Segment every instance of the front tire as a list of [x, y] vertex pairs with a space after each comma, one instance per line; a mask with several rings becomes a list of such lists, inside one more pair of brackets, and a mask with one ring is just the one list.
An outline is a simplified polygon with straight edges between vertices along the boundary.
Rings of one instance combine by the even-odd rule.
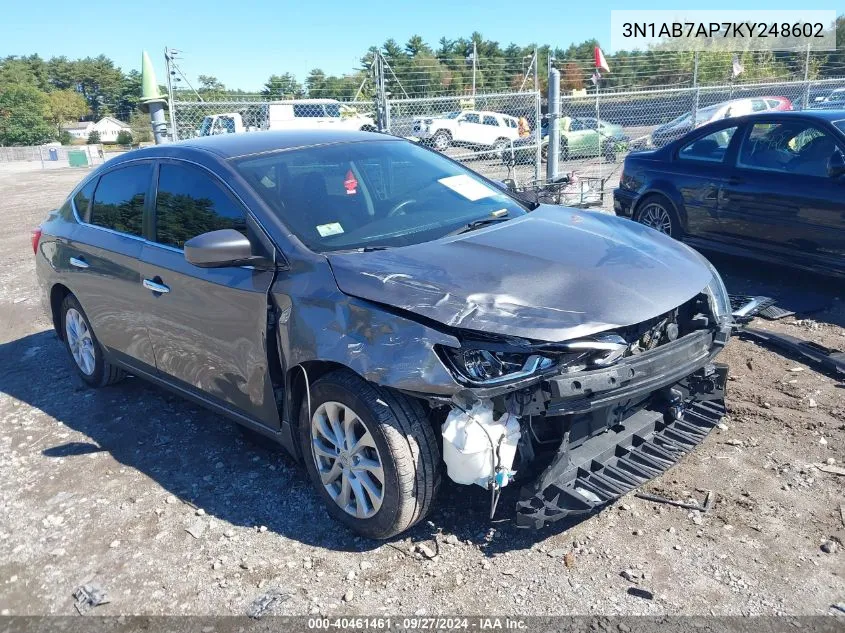
[[440, 454], [435, 431], [420, 402], [397, 392], [372, 384], [346, 369], [331, 371], [310, 386], [311, 402], [304, 400], [300, 411], [299, 438], [303, 459], [310, 478], [332, 517], [363, 536], [376, 539], [385, 539], [405, 531], [423, 518], [430, 510], [440, 484]]
[[451, 144], [452, 139], [449, 133], [441, 130], [434, 135], [432, 139], [432, 145], [434, 149], [441, 152], [446, 150]]
[[125, 378], [125, 372], [108, 362], [105, 358], [101, 347], [80, 304], [74, 295], [70, 294], [65, 297], [61, 307], [61, 320], [64, 343], [79, 377], [88, 385], [94, 387], [101, 387], [116, 383]]

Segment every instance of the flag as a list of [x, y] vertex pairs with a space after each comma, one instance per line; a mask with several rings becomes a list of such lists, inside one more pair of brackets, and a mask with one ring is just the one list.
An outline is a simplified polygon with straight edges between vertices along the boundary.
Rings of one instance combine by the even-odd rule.
[[732, 76], [736, 77], [741, 74], [744, 70], [743, 66], [740, 62], [737, 54], [734, 54], [732, 62]]
[[606, 60], [600, 47], [596, 46], [594, 54], [595, 58], [595, 66], [597, 69], [601, 69], [609, 73], [609, 68]]

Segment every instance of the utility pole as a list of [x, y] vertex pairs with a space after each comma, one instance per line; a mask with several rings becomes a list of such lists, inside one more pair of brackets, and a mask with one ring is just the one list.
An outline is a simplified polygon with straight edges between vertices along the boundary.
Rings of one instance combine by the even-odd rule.
[[476, 91], [476, 75], [477, 53], [477, 49], [476, 42], [473, 40], [472, 64], [473, 62], [472, 75], [472, 95], [475, 99]]
[[171, 67], [171, 51], [168, 46], [164, 48], [167, 79], [168, 101], [168, 109], [170, 121], [170, 137], [171, 141], [177, 140], [176, 135], [176, 131], [174, 105], [174, 99], [172, 83], [172, 77], [173, 71]]

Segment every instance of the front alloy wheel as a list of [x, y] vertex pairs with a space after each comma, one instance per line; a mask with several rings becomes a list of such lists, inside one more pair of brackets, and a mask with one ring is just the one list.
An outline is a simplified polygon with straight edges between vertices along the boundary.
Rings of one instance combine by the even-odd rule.
[[338, 402], [326, 402], [318, 407], [311, 419], [311, 438], [312, 456], [324, 487], [328, 494], [343, 511], [359, 519], [374, 517], [381, 507], [384, 496], [384, 471], [380, 454], [373, 438], [359, 417], [350, 407]]
[[334, 519], [366, 537], [384, 539], [402, 532], [422, 519], [430, 510], [440, 483], [440, 452], [434, 427], [422, 403], [399, 392], [373, 384], [347, 369], [337, 369], [324, 374], [310, 386], [310, 405], [305, 397], [301, 405], [298, 431], [300, 452], [311, 480], [326, 505], [327, 511]]

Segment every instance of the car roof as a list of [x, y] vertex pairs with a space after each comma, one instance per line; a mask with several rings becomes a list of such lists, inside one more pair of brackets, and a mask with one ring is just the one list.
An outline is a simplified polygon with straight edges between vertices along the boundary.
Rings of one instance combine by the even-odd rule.
[[402, 141], [398, 137], [370, 132], [324, 129], [308, 129], [249, 132], [233, 134], [225, 134], [189, 139], [133, 151], [133, 157], [140, 157], [144, 154], [160, 154], [162, 148], [174, 149], [185, 148], [209, 152], [226, 159], [255, 154], [321, 145], [367, 141]]

